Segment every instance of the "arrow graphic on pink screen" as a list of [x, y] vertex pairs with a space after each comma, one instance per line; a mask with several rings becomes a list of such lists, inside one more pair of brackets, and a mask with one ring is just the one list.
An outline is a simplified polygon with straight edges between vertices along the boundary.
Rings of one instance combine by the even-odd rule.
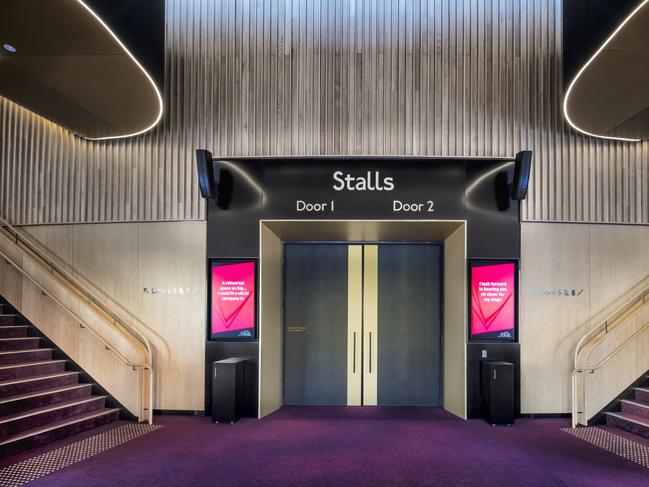
[[220, 301], [217, 310], [219, 313], [219, 317], [222, 321], [223, 325], [228, 330], [232, 324], [245, 305], [248, 300], [253, 293], [249, 293], [239, 306], [233, 310], [230, 314], [226, 316], [223, 311], [221, 307], [221, 303]]
[[474, 283], [472, 292], [473, 296], [473, 302], [478, 305], [476, 310], [479, 318], [483, 327], [487, 330], [489, 329], [511, 297], [513, 293], [509, 293], [507, 297], [503, 301], [499, 307], [495, 309], [492, 313], [486, 316], [482, 307], [481, 301], [479, 298], [479, 293], [478, 286]]

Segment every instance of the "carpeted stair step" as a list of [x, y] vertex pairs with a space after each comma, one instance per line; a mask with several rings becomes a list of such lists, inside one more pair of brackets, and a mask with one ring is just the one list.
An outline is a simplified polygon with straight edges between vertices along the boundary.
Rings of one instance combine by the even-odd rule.
[[3, 381], [16, 378], [30, 377], [65, 371], [66, 360], [48, 360], [46, 361], [40, 361], [6, 365], [0, 366], [0, 381]]
[[13, 414], [30, 409], [42, 407], [82, 397], [86, 397], [91, 395], [91, 384], [77, 384], [49, 389], [12, 396], [0, 399], [0, 416]]
[[8, 325], [0, 327], [0, 338], [7, 338], [26, 337], [28, 326], [22, 325]]
[[0, 381], [0, 399], [11, 396], [14, 396], [47, 389], [51, 389], [76, 384], [78, 383], [78, 372], [64, 372], [66, 371], [31, 377], [15, 378], [4, 381]]
[[607, 425], [617, 427], [624, 430], [644, 437], [649, 438], [649, 419], [645, 417], [635, 415], [624, 412], [606, 412], [607, 421]]
[[79, 371], [67, 371], [68, 359], [53, 359], [61, 354], [56, 348], [46, 348], [45, 341], [31, 332], [33, 326], [19, 312], [0, 297], [0, 458], [119, 420], [120, 410], [107, 408], [108, 396], [92, 396], [93, 384], [79, 384]]
[[24, 431], [67, 419], [76, 416], [87, 413], [104, 409], [106, 396], [91, 396], [63, 402], [39, 408], [29, 410], [0, 418], [0, 437], [11, 435]]
[[12, 314], [2, 314], [4, 315], [0, 315], [0, 326], [7, 325], [12, 325], [17, 324], [18, 319], [18, 315]]
[[0, 438], [0, 457], [4, 456], [70, 436], [117, 420], [119, 416], [119, 409], [100, 409], [102, 410], [88, 412], [39, 427], [34, 428], [12, 435]]
[[14, 351], [32, 349], [37, 349], [39, 346], [40, 337], [13, 337], [11, 338], [0, 338], [0, 351]]
[[638, 387], [634, 389], [635, 396], [634, 394], [634, 396], [636, 401], [637, 401], [649, 404], [649, 388], [647, 387]]
[[30, 362], [52, 360], [52, 349], [46, 348], [37, 349], [14, 351], [10, 351], [0, 352], [0, 365], [6, 365]]
[[620, 400], [622, 412], [630, 414], [636, 416], [643, 417], [649, 420], [649, 405], [642, 402], [626, 399]]

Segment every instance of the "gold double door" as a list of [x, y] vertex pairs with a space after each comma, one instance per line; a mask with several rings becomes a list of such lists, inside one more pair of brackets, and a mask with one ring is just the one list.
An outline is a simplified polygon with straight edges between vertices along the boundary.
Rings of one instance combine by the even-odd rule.
[[291, 243], [285, 245], [284, 403], [288, 405], [440, 405], [441, 342], [440, 283], [441, 283], [440, 246], [402, 243], [366, 244]]

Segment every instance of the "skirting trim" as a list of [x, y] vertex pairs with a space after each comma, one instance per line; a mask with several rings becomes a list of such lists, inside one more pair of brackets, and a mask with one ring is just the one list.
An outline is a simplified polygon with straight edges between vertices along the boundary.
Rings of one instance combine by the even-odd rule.
[[571, 417], [571, 413], [528, 413], [522, 414], [519, 416], [523, 418], [538, 419], [562, 419]]
[[205, 416], [205, 411], [201, 410], [176, 410], [158, 409], [154, 409], [154, 415], [164, 415], [187, 416]]

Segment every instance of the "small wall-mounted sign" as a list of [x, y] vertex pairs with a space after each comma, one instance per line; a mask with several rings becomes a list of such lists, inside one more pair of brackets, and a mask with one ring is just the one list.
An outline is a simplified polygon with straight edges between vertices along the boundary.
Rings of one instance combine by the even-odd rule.
[[573, 288], [569, 289], [561, 288], [556, 289], [548, 290], [536, 289], [532, 289], [528, 291], [531, 296], [552, 297], [578, 297], [584, 292], [585, 288], [577, 289]]
[[143, 287], [143, 294], [150, 295], [194, 295], [199, 291], [195, 288], [187, 287], [172, 287], [168, 288], [150, 287]]
[[305, 326], [288, 326], [287, 329], [288, 332], [297, 332], [302, 333], [306, 331], [307, 327]]

